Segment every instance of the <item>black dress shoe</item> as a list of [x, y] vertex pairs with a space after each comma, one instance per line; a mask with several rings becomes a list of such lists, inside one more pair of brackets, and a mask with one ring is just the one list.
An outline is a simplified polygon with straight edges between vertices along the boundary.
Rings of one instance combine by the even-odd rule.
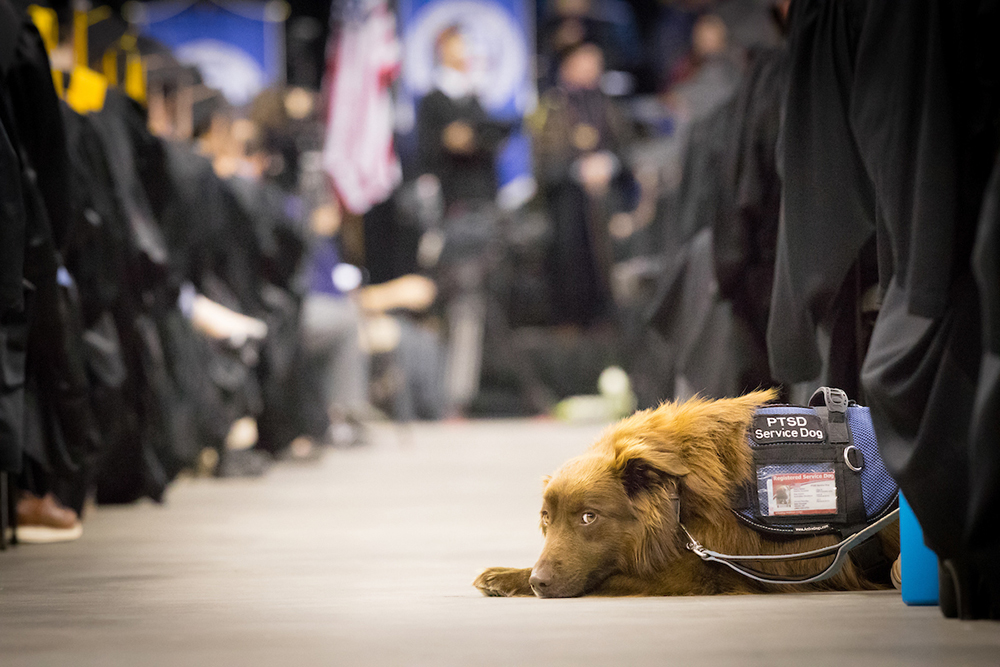
[[985, 619], [1000, 620], [1000, 563], [998, 550], [994, 549], [974, 553], [973, 555], [946, 559], [939, 564], [939, 605], [944, 616], [948, 618], [958, 618], [962, 620], [974, 620]]

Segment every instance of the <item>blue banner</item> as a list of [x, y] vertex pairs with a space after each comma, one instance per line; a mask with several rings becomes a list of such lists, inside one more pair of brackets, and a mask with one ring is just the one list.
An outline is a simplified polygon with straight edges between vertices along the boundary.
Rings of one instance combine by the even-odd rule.
[[166, 1], [140, 4], [136, 21], [142, 33], [155, 39], [170, 47], [175, 57], [181, 62], [198, 68], [206, 85], [221, 91], [230, 102], [242, 106], [267, 87], [283, 83], [285, 63], [283, 22], [288, 8], [283, 3], [215, 0], [210, 2]]

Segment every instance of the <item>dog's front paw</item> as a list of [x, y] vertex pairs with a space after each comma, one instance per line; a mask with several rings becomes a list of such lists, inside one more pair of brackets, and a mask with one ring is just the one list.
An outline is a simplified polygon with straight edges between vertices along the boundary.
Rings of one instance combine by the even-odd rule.
[[497, 567], [487, 569], [477, 577], [473, 584], [477, 588], [486, 596], [499, 597], [530, 596], [534, 594], [529, 583], [531, 568], [524, 569]]

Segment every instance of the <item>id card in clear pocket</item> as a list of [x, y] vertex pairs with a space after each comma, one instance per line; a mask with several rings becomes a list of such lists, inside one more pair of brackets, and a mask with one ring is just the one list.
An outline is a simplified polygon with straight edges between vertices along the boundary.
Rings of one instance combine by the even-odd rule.
[[762, 516], [787, 517], [819, 515], [836, 515], [838, 511], [838, 502], [837, 475], [834, 464], [817, 462], [806, 464], [781, 464], [761, 466], [757, 468], [757, 483], [759, 507]]

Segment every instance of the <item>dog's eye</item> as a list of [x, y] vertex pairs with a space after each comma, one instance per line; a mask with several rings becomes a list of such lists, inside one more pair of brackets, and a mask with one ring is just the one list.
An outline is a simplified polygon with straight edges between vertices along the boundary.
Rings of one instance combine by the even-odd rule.
[[596, 513], [592, 512], [584, 512], [581, 517], [581, 523], [585, 525], [591, 524], [596, 521], [597, 517]]

